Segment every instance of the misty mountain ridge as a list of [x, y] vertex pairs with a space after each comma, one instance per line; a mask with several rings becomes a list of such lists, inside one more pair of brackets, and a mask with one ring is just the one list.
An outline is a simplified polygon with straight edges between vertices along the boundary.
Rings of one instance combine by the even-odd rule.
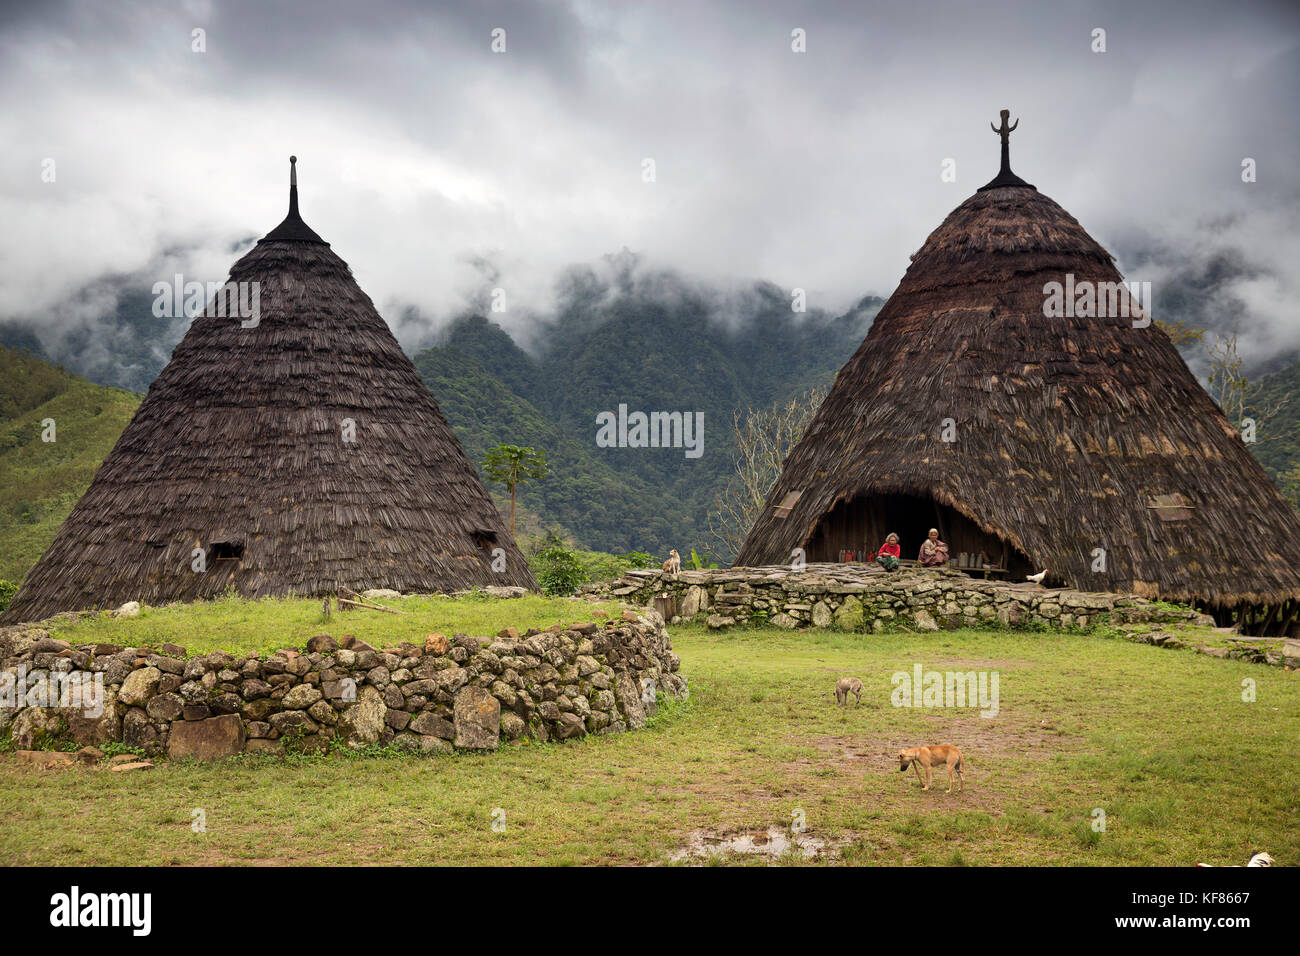
[[[408, 354], [442, 344], [466, 316], [483, 315], [500, 325], [513, 343], [538, 361], [573, 347], [574, 341], [618, 317], [617, 302], [637, 315], [676, 315], [710, 327], [706, 337], [712, 342], [736, 342], [738, 337], [715, 334], [715, 328], [762, 337], [772, 326], [803, 323], [816, 335], [830, 316], [811, 299], [807, 313], [791, 312], [791, 289], [765, 280], [705, 279], [668, 267], [652, 267], [641, 256], [625, 248], [590, 262], [572, 264], [554, 277], [545, 304], [531, 304], [513, 294], [506, 314], [492, 312], [494, 289], [511, 289], [508, 277], [488, 256], [469, 257], [479, 274], [479, 287], [466, 295], [463, 308], [435, 316], [414, 305], [391, 301], [383, 311]], [[192, 249], [187, 246], [163, 250], [148, 268], [128, 274], [108, 274], [71, 291], [57, 307], [39, 315], [16, 314], [0, 317], [0, 345], [22, 348], [95, 382], [143, 393], [164, 365], [189, 326], [186, 318], [156, 318], [152, 313], [154, 282], [171, 280]], [[1269, 280], [1269, 266], [1249, 261], [1229, 239], [1202, 249], [1181, 250], [1137, 229], [1116, 238], [1118, 254], [1130, 279], [1154, 278], [1154, 316], [1220, 333], [1239, 329], [1246, 374], [1254, 378], [1281, 370], [1297, 360], [1297, 348], [1268, 331], [1272, 327], [1252, 310], [1251, 290]], [[860, 323], [863, 334], [883, 300], [868, 294], [835, 319]], [[1205, 373], [1203, 357], [1194, 349], [1184, 353], [1198, 377]], [[241, 255], [254, 241], [247, 237], [228, 245], [229, 255]]]
[[[550, 340], [557, 335], [568, 340], [587, 333], [609, 318], [611, 301], [642, 299], [669, 310], [681, 304], [698, 320], [740, 331], [754, 318], [779, 309], [796, 320], [805, 316], [815, 321], [825, 313], [815, 307], [800, 315], [790, 311], [790, 292], [764, 280], [727, 282], [694, 278], [669, 268], [648, 269], [637, 255], [625, 249], [592, 263], [574, 264], [557, 275], [548, 305], [540, 311], [515, 302], [507, 316], [491, 313], [491, 284], [504, 282], [486, 259], [482, 267], [484, 287], [466, 296], [468, 306], [445, 317], [430, 316], [414, 306], [397, 304], [385, 310], [395, 316], [390, 322], [408, 355], [445, 342], [448, 334], [464, 318], [478, 314], [491, 316], [513, 341], [538, 358], [564, 344]], [[189, 317], [155, 317], [153, 311], [155, 281], [171, 282], [177, 273], [196, 278], [178, 265], [184, 250], [171, 250], [148, 269], [128, 274], [108, 274], [72, 291], [58, 306], [41, 315], [0, 316], [0, 345], [20, 348], [94, 382], [143, 393], [163, 367], [188, 328]], [[882, 300], [867, 295], [846, 314], [863, 319], [863, 332]], [[250, 243], [243, 240], [230, 248], [232, 256], [246, 252]]]
[[[547, 452], [553, 477], [522, 489], [521, 502], [573, 535], [583, 546], [608, 551], [704, 548], [708, 509], [731, 470], [734, 450], [732, 423], [735, 412], [768, 405], [829, 381], [858, 346], [884, 300], [868, 296], [843, 315], [792, 312], [786, 293], [767, 282], [728, 296], [734, 311], [720, 321], [717, 309], [720, 293], [671, 273], [650, 273], [607, 285], [591, 272], [574, 271], [557, 313], [544, 324], [536, 355], [524, 350], [499, 324], [482, 315], [463, 316], [444, 330], [436, 345], [417, 354], [414, 361], [474, 460], [498, 442], [531, 446]], [[680, 449], [597, 447], [597, 416], [624, 406], [630, 411], [703, 414], [704, 455], [687, 459]]]
[[[557, 279], [548, 311], [465, 312], [439, 328], [413, 308], [404, 309], [400, 325], [425, 347], [406, 349], [474, 462], [498, 443], [529, 445], [548, 454], [551, 476], [520, 488], [520, 503], [541, 522], [587, 548], [612, 552], [703, 549], [707, 544], [707, 512], [731, 473], [734, 449], [733, 418], [738, 412], [768, 406], [830, 381], [859, 346], [884, 300], [868, 294], [839, 315], [813, 307], [800, 314], [791, 310], [791, 290], [760, 280], [744, 283], [709, 282], [668, 268], [650, 268], [625, 249], [595, 263], [570, 266]], [[139, 277], [114, 277], [85, 292], [76, 308], [83, 311], [101, 296], [114, 305], [96, 321], [77, 321], [59, 337], [38, 334], [31, 323], [0, 324], [0, 342], [55, 361], [93, 382], [142, 393], [166, 363], [188, 320], [154, 317], [152, 288]], [[673, 448], [598, 447], [596, 416], [624, 407], [630, 412], [665, 412], [704, 416], [704, 454], [696, 460]], [[1226, 256], [1208, 273], [1184, 274], [1161, 311], [1213, 318], [1196, 308], [1241, 276], [1248, 266]], [[1258, 452], [1275, 478], [1292, 466], [1294, 446], [1289, 438]], [[1287, 407], [1273, 427], [1289, 429], [1300, 408]], [[490, 308], [492, 298], [486, 289], [475, 301]], [[504, 507], [503, 488], [489, 486]], [[1289, 388], [1294, 372], [1274, 385]]]
[[[570, 267], [557, 281], [554, 312], [528, 315], [530, 352], [491, 315], [463, 314], [426, 339], [434, 345], [411, 352], [418, 369], [475, 463], [496, 443], [530, 445], [547, 453], [552, 476], [521, 490], [520, 502], [543, 522], [588, 548], [614, 552], [703, 549], [706, 511], [732, 466], [731, 422], [736, 411], [768, 404], [829, 380], [859, 345], [883, 300], [868, 295], [843, 314], [831, 315], [818, 308], [793, 313], [789, 292], [769, 282], [715, 284], [666, 269], [647, 269], [627, 250], [595, 264]], [[115, 307], [95, 324], [76, 324], [60, 337], [38, 334], [24, 322], [0, 326], [0, 341], [56, 362], [92, 381], [142, 393], [165, 364], [188, 321], [153, 316], [151, 285], [136, 277], [117, 277]], [[704, 456], [688, 460], [679, 449], [598, 448], [596, 442], [596, 415], [622, 405], [634, 411], [704, 415]], [[503, 504], [502, 488], [491, 488]]]

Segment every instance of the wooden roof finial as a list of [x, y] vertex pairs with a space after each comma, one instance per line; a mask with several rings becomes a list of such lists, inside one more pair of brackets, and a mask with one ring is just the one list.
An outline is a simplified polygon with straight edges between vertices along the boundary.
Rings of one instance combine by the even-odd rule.
[[1001, 137], [1001, 165], [997, 177], [981, 188], [979, 192], [998, 187], [1019, 187], [1034, 188], [1032, 185], [1022, 180], [1011, 171], [1009, 161], [1009, 136], [1018, 126], [1018, 119], [1009, 125], [1008, 121], [1011, 112], [1007, 109], [1000, 110], [1001, 126], [997, 127], [990, 124], [993, 131]]
[[304, 223], [299, 213], [298, 192], [296, 177], [296, 155], [290, 155], [290, 166], [289, 210], [285, 220], [264, 238], [264, 240], [285, 241], [301, 241], [323, 243], [325, 241]]
[[1009, 157], [1009, 134], [1018, 127], [1018, 118], [1012, 125], [1008, 126], [1008, 122], [1010, 111], [1003, 108], [1000, 112], [1001, 122], [1001, 128], [990, 125], [993, 131], [1001, 137], [1001, 165], [999, 175], [1010, 174]]

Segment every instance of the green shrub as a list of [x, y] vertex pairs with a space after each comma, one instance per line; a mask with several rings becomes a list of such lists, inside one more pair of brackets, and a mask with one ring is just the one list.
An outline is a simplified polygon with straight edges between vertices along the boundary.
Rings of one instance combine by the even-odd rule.
[[584, 575], [582, 583], [593, 581], [614, 581], [630, 570], [637, 569], [655, 568], [659, 564], [651, 555], [640, 552], [633, 552], [621, 555], [616, 555], [600, 552], [577, 550], [573, 552], [583, 569]]
[[144, 758], [145, 754], [143, 749], [136, 747], [129, 746], [122, 742], [109, 740], [98, 747], [104, 753], [105, 759], [124, 754], [130, 754]]
[[577, 554], [570, 549], [562, 547], [550, 547], [536, 552], [530, 562], [534, 574], [543, 591], [551, 595], [564, 595], [571, 594], [586, 580], [587, 575]]
[[617, 556], [601, 552], [574, 551], [569, 551], [578, 562], [582, 570], [582, 579], [580, 583], [585, 583], [589, 581], [612, 581], [618, 579], [628, 568], [627, 563]]
[[14, 595], [18, 589], [18, 585], [6, 580], [0, 579], [0, 612], [6, 610]]
[[693, 570], [718, 569], [718, 564], [701, 557], [694, 548], [691, 548], [689, 561], [683, 564], [689, 567]]

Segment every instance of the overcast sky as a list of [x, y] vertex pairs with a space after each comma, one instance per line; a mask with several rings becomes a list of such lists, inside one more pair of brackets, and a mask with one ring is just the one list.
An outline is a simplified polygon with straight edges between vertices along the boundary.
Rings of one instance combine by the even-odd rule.
[[[1239, 318], [1254, 357], [1300, 348], [1296, 303], [1300, 284], [1300, 3], [853, 2], [469, 3], [319, 0], [298, 4], [214, 0], [5, 2], [0, 18], [0, 222], [0, 318], [92, 323], [103, 301], [67, 301], [104, 274], [223, 280], [238, 242], [267, 233], [285, 215], [288, 154], [297, 153], [303, 217], [346, 261], [391, 324], [412, 304], [433, 322], [444, 322], [481, 289], [488, 260], [519, 313], [545, 310], [559, 270], [628, 247], [650, 262], [725, 285], [760, 278], [808, 290], [811, 305], [838, 312], [866, 293], [889, 295], [927, 233], [998, 169], [998, 141], [988, 127], [1003, 106], [1021, 123], [1012, 140], [1013, 169], [1064, 206], [1115, 255], [1129, 279], [1153, 281], [1158, 318], [1162, 281], [1209, 282], [1205, 295]], [[1258, 161], [1258, 183], [1241, 182], [1242, 158]], [[791, 51], [793, 29], [806, 30], [806, 53]], [[957, 182], [940, 181], [946, 158], [956, 160]], [[1092, 52], [1094, 28], [1106, 30], [1106, 53]], [[505, 30], [505, 53], [491, 51], [495, 28]], [[204, 29], [206, 52], [194, 52], [193, 30]], [[643, 182], [644, 160], [653, 159], [657, 182]], [[45, 160], [55, 160], [55, 182], [42, 181]], [[421, 330], [398, 330], [408, 346]]]

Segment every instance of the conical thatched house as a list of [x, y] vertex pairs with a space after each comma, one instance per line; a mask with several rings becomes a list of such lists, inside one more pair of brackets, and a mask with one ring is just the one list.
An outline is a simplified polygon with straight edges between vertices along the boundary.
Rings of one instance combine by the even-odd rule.
[[[900, 534], [904, 558], [915, 558], [928, 529], [937, 526], [955, 558], [982, 553], [1012, 579], [1047, 568], [1051, 579], [1084, 589], [1119, 591], [1199, 603], [1224, 617], [1230, 609], [1249, 609], [1278, 628], [1294, 615], [1300, 592], [1300, 517], [1285, 501], [1164, 334], [1145, 314], [1106, 300], [1121, 278], [1110, 256], [1062, 207], [1010, 172], [1003, 119], [1003, 170], [964, 202], [929, 236], [794, 450], [736, 560], [739, 565], [787, 564], [795, 548], [804, 548], [809, 561], [838, 561], [846, 550], [871, 556], [891, 531]], [[1074, 294], [1061, 315], [1051, 282]], [[1081, 296], [1088, 282], [1103, 301], [1092, 310]]]
[[36, 620], [63, 610], [112, 607], [134, 599], [151, 604], [216, 597], [232, 586], [245, 596], [332, 593], [339, 586], [437, 592], [488, 584], [536, 587], [530, 571], [463, 449], [410, 361], [344, 262], [298, 215], [296, 184], [291, 184], [289, 216], [231, 268], [229, 283], [256, 283], [260, 313], [254, 320], [211, 305], [192, 324], [95, 478], [13, 600], [4, 620]]

